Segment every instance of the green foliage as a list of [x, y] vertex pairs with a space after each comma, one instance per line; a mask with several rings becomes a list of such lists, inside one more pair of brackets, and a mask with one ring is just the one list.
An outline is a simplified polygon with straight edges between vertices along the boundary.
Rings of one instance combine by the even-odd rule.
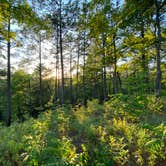
[[28, 87], [29, 75], [22, 70], [19, 70], [14, 73], [13, 72], [12, 79], [12, 94], [13, 92], [12, 101], [13, 110], [12, 119], [14, 119], [16, 121], [23, 121], [28, 118], [28, 109], [27, 104], [29, 101]]
[[[70, 165], [89, 166], [93, 165], [102, 166], [106, 166], [117, 165], [121, 166], [126, 165], [144, 165], [155, 166], [166, 161], [165, 155], [166, 131], [165, 121], [161, 119], [162, 110], [157, 108], [162, 108], [162, 101], [152, 96], [130, 96], [119, 94], [115, 96], [110, 96], [111, 99], [102, 105], [96, 100], [88, 101], [87, 107], [72, 107], [68, 105], [64, 107], [57, 107], [56, 110], [44, 112], [36, 120], [30, 119], [21, 124], [15, 123], [9, 128], [0, 126], [0, 165], [44, 165], [60, 165], [65, 166]], [[156, 122], [152, 122], [150, 117], [154, 115], [161, 121]], [[150, 105], [153, 100], [158, 100], [157, 103]]]

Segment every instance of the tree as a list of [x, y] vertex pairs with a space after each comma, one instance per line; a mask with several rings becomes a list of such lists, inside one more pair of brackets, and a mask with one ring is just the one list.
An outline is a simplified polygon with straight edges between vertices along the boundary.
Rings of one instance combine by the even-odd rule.
[[161, 54], [160, 56], [161, 50], [161, 44], [162, 40], [161, 31], [161, 19], [162, 11], [166, 2], [165, 0], [164, 1], [160, 1], [156, 0], [154, 1], [155, 9], [155, 27], [156, 33], [155, 31], [156, 39], [156, 45], [155, 43], [156, 49], [156, 73], [155, 90], [155, 94], [156, 96], [160, 96], [161, 90]]
[[86, 87], [85, 76], [86, 78], [85, 74], [86, 64], [87, 46], [87, 20], [88, 4], [86, 0], [81, 4], [82, 6], [81, 17], [80, 15], [78, 26], [80, 27], [79, 30], [81, 33], [81, 53], [83, 57], [82, 72], [82, 89], [83, 99], [83, 103], [85, 106], [87, 101], [86, 92]]
[[[22, 1], [24, 2], [11, 0], [9, 1], [3, 1], [2, 5], [5, 6], [3, 11], [1, 14], [2, 19], [3, 17], [3, 22], [2, 22], [4, 29], [2, 34], [1, 34], [3, 38], [7, 41], [7, 97], [8, 105], [7, 114], [6, 125], [9, 126], [10, 126], [11, 122], [11, 65], [10, 61], [11, 55], [11, 39], [14, 39], [16, 35], [13, 31], [12, 33], [11, 25], [15, 19], [19, 24], [27, 23], [25, 24], [29, 25], [33, 22], [34, 23], [33, 19], [37, 20], [27, 1]], [[19, 14], [22, 13], [22, 15]], [[6, 29], [4, 28], [7, 27]]]
[[[30, 78], [29, 79], [29, 75], [22, 70], [19, 70], [13, 73], [11, 78], [12, 82], [11, 87], [12, 85], [12, 115], [13, 119], [17, 120], [18, 121], [22, 122], [28, 117], [29, 111], [28, 113], [29, 109], [28, 101], [29, 103], [29, 95], [28, 91], [29, 91], [28, 83]], [[22, 100], [23, 99], [25, 100]]]

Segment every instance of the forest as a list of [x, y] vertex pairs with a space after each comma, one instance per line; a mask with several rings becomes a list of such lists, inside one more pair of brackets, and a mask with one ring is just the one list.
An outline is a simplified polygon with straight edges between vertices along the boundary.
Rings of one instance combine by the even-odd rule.
[[0, 166], [166, 166], [166, 161], [166, 36], [166, 0], [0, 0]]

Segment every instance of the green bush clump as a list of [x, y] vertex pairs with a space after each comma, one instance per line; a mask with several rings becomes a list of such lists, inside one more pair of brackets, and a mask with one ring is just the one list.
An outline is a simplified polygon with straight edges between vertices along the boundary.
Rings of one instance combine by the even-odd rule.
[[[119, 165], [117, 166], [157, 166], [166, 163], [166, 153], [165, 149], [166, 145], [166, 128], [165, 121], [163, 117], [164, 113], [163, 109], [164, 107], [163, 102], [153, 96], [131, 96], [119, 94], [118, 95], [109, 97], [111, 98], [102, 105], [96, 100], [88, 101], [87, 106], [76, 107], [72, 108], [72, 106], [58, 107], [54, 110], [45, 112], [40, 115], [38, 119], [30, 119], [22, 123], [16, 123], [8, 128], [1, 126], [0, 129], [0, 165], [5, 166], [11, 166], [16, 165], [20, 166], [24, 165], [37, 166], [109, 166]], [[156, 121], [153, 120], [155, 116]]]

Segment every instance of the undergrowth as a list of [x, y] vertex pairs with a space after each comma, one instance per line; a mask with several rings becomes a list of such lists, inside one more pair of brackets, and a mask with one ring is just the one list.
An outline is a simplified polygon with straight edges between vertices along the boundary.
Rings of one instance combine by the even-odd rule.
[[70, 106], [58, 107], [54, 110], [50, 110], [40, 115], [38, 119], [30, 119], [23, 123], [15, 123], [9, 128], [0, 125], [0, 166], [67, 166], [69, 165], [74, 166], [123, 166], [151, 166], [166, 165], [166, 139], [165, 108], [163, 101], [153, 96], [130, 96], [119, 94], [115, 96], [110, 96], [110, 99], [101, 106], [97, 100], [88, 101], [87, 106], [75, 106], [74, 108]]

